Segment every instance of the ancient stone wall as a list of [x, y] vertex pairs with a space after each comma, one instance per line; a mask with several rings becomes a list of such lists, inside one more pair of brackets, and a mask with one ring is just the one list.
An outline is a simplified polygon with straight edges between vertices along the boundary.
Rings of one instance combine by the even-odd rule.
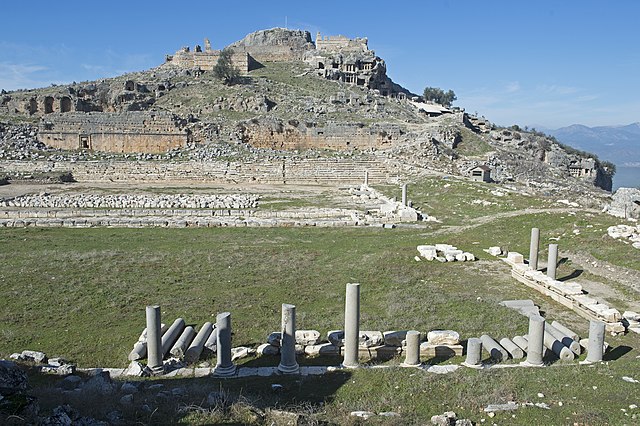
[[[199, 69], [205, 71], [211, 71], [216, 65], [220, 56], [221, 50], [192, 51], [188, 48], [183, 48], [173, 55], [167, 57], [166, 65], [187, 69]], [[241, 73], [246, 74], [251, 68], [252, 61], [247, 52], [235, 49], [231, 59], [232, 63]]]
[[76, 181], [81, 182], [119, 181], [124, 182], [159, 182], [163, 181], [227, 183], [232, 182], [316, 184], [345, 183], [360, 183], [364, 180], [365, 171], [369, 172], [369, 182], [374, 183], [386, 182], [398, 173], [381, 160], [354, 160], [337, 158], [335, 159], [284, 159], [264, 160], [259, 162], [225, 161], [210, 161], [204, 162], [190, 161], [178, 162], [130, 161], [79, 161], [75, 162], [35, 161], [0, 161], [0, 174], [54, 172], [71, 172]]
[[368, 51], [368, 38], [359, 38], [351, 39], [341, 35], [333, 36], [324, 36], [324, 39], [319, 31], [316, 37], [315, 45], [317, 50], [332, 52], [340, 52], [338, 51], [347, 52], [364, 52]]
[[109, 152], [128, 153], [138, 152], [149, 153], [159, 153], [186, 145], [189, 135], [177, 118], [171, 114], [162, 112], [128, 112], [126, 113], [73, 113], [48, 115], [40, 124], [39, 133], [39, 140], [49, 146], [66, 150], [85, 149]]
[[242, 129], [244, 142], [260, 148], [281, 149], [289, 150], [294, 149], [304, 149], [313, 148], [342, 150], [353, 148], [363, 149], [372, 148], [381, 148], [388, 146], [399, 138], [402, 132], [398, 126], [387, 124], [373, 125], [369, 126], [359, 123], [348, 123], [330, 122], [323, 126], [316, 126], [308, 127], [304, 124], [294, 121], [287, 123], [265, 123], [252, 121], [245, 124]]

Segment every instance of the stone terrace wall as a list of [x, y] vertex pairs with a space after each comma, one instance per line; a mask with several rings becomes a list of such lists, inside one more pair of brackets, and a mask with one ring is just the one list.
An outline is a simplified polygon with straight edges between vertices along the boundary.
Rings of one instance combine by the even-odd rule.
[[17, 173], [71, 172], [75, 180], [81, 182], [95, 182], [132, 181], [149, 182], [174, 181], [219, 183], [242, 182], [271, 184], [282, 183], [310, 184], [343, 183], [362, 183], [366, 170], [369, 174], [369, 183], [384, 183], [396, 175], [388, 165], [378, 160], [320, 159], [285, 159], [259, 162], [225, 161], [199, 162], [191, 161], [180, 162], [128, 161], [89, 161], [67, 162], [41, 161], [0, 161], [0, 173], [10, 174]]
[[82, 148], [108, 152], [131, 153], [135, 152], [156, 153], [164, 152], [170, 149], [184, 146], [188, 140], [188, 132], [181, 128], [181, 123], [176, 117], [168, 113], [152, 112], [129, 112], [125, 113], [79, 113], [51, 114], [40, 123], [39, 136], [42, 142], [49, 146], [62, 149], [71, 150]]

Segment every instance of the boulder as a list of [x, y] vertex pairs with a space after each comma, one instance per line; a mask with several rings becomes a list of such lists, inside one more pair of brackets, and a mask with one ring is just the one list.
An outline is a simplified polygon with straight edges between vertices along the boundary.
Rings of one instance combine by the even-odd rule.
[[319, 331], [315, 330], [296, 330], [295, 335], [295, 339], [297, 344], [302, 345], [315, 345], [319, 343], [321, 339], [321, 335]]
[[328, 332], [327, 336], [327, 340], [332, 344], [336, 346], [340, 347], [344, 345], [344, 338], [345, 338], [343, 330], [332, 330]]
[[384, 344], [388, 346], [394, 346], [398, 347], [402, 346], [403, 342], [406, 338], [407, 330], [401, 331], [388, 331], [383, 333]]
[[360, 331], [359, 344], [360, 347], [366, 347], [366, 348], [375, 346], [379, 346], [384, 344], [384, 337], [381, 331]]
[[267, 343], [273, 346], [281, 347], [281, 340], [282, 336], [281, 332], [273, 332], [268, 335], [267, 339]]
[[428, 332], [427, 336], [427, 340], [429, 344], [436, 345], [458, 345], [460, 337], [458, 333], [451, 330], [436, 330]]
[[268, 343], [264, 344], [261, 344], [257, 349], [257, 354], [261, 356], [264, 355], [278, 355], [280, 352], [280, 348], [277, 346], [272, 345]]

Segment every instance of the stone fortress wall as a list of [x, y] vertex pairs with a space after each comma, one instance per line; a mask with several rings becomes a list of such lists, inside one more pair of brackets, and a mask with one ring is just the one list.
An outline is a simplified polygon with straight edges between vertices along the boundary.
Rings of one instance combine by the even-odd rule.
[[49, 146], [66, 150], [85, 149], [110, 152], [127, 153], [141, 152], [154, 153], [160, 153], [172, 149], [185, 146], [189, 139], [189, 133], [184, 127], [184, 122], [172, 114], [164, 112], [148, 112], [108, 113], [91, 112], [89, 113], [68, 113], [64, 114], [56, 113], [47, 116], [41, 122], [39, 128], [39, 136], [41, 141]]

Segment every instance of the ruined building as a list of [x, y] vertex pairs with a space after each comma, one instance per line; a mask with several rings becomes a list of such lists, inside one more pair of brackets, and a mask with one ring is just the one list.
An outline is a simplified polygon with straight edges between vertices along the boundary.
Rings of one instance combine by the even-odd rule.
[[55, 113], [47, 116], [41, 122], [39, 128], [39, 137], [42, 142], [53, 147], [68, 150], [83, 149], [121, 153], [143, 152], [148, 153], [160, 153], [171, 149], [185, 146], [189, 140], [190, 136], [189, 131], [185, 128], [186, 122], [173, 114], [161, 112], [93, 113]]

